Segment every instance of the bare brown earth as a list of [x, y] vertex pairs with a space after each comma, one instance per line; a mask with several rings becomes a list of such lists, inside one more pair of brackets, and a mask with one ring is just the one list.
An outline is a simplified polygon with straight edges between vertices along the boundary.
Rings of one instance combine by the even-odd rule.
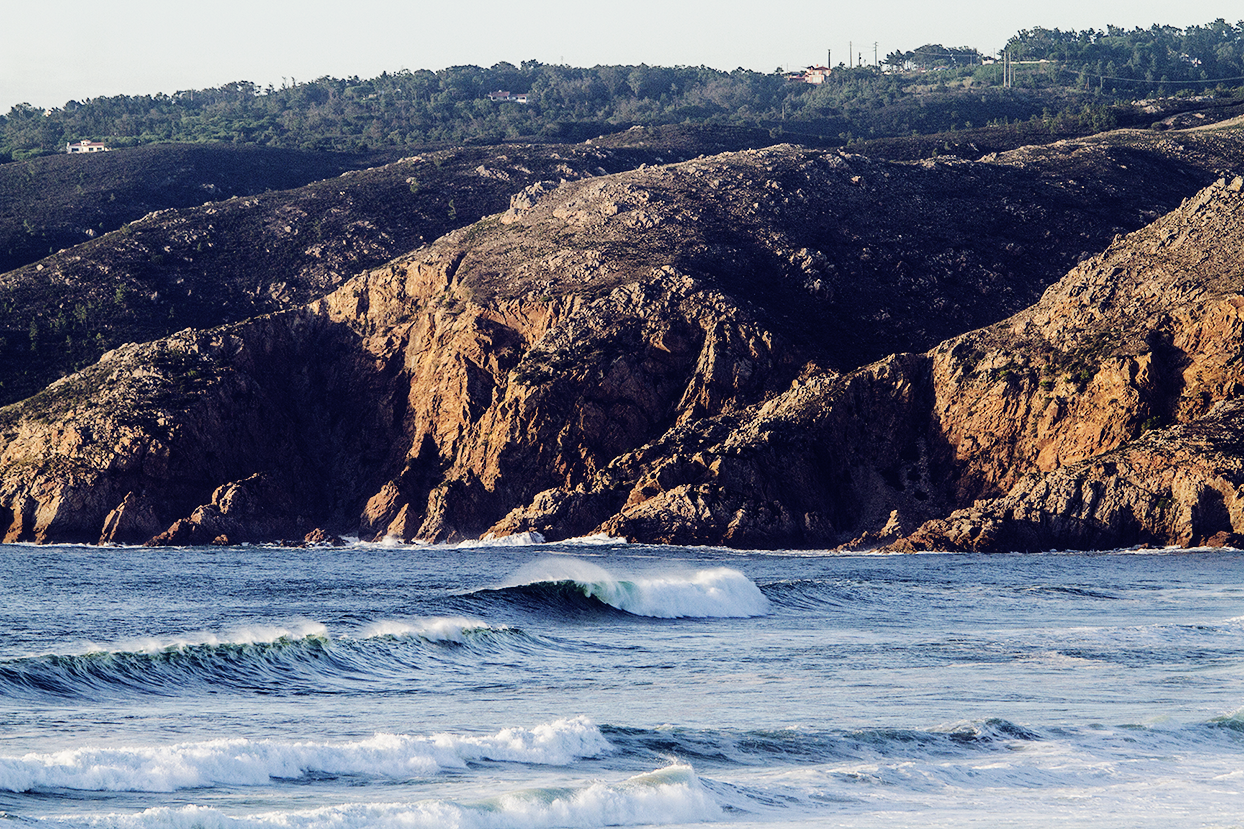
[[991, 549], [1231, 541], [1244, 525], [1236, 500], [1239, 379], [1242, 197], [1235, 179], [1225, 179], [1146, 228], [1174, 191], [1193, 196], [1206, 180], [1244, 160], [1238, 132], [1122, 134], [1010, 153], [976, 162], [887, 163], [841, 153], [777, 147], [523, 189], [508, 209], [361, 276], [305, 307], [120, 349], [26, 401], [0, 410], [0, 527], [7, 540], [196, 543], [299, 537], [313, 529], [439, 541], [534, 530], [554, 539], [601, 531], [637, 540], [760, 546], [878, 545]]

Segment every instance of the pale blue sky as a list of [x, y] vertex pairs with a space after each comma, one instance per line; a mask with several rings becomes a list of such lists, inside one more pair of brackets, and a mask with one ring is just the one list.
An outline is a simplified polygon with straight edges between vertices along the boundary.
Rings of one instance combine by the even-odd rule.
[[1046, 0], [1024, 3], [917, 0], [793, 0], [765, 4], [735, 0], [635, 0], [605, 3], [564, 0], [495, 1], [305, 0], [107, 0], [84, 3], [5, 2], [3, 44], [0, 48], [0, 113], [21, 101], [47, 108], [102, 95], [172, 92], [242, 80], [280, 86], [285, 78], [308, 80], [325, 75], [370, 77], [388, 71], [535, 59], [546, 63], [706, 65], [724, 70], [741, 66], [762, 71], [823, 62], [830, 48], [835, 63], [846, 59], [849, 41], [871, 61], [875, 41], [881, 54], [933, 42], [994, 52], [1017, 30], [1038, 25], [1065, 29], [1203, 24], [1222, 17], [1233, 23], [1244, 17], [1240, 0]]

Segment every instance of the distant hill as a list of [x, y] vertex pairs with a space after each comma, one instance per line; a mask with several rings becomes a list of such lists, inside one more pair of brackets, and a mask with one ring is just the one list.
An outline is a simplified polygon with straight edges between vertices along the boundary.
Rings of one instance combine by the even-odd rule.
[[[635, 125], [709, 124], [800, 134], [823, 142], [900, 137], [1056, 118], [1061, 135], [1084, 135], [1134, 123], [1146, 114], [1132, 105], [1139, 99], [1163, 97], [1187, 109], [1195, 98], [1233, 96], [1244, 74], [1244, 28], [1219, 21], [1203, 27], [1068, 32], [1040, 29], [1020, 32], [1008, 47], [1026, 61], [1008, 82], [999, 63], [983, 64], [976, 49], [954, 49], [957, 59], [940, 66], [943, 47], [928, 45], [913, 53], [893, 53], [884, 67], [839, 65], [820, 83], [803, 83], [782, 72], [724, 71], [702, 66], [604, 65], [577, 67], [528, 62], [385, 73], [373, 78], [322, 78], [277, 88], [240, 80], [214, 88], [155, 95], [130, 95], [68, 102], [49, 111], [23, 104], [0, 116], [0, 161], [63, 151], [65, 142], [93, 137], [124, 147], [160, 142], [216, 141], [311, 150], [359, 151], [396, 148], [408, 153], [435, 143], [572, 142]], [[497, 91], [524, 93], [524, 103], [490, 98]]]
[[326, 153], [248, 145], [167, 143], [128, 148], [123, 151], [77, 155], [60, 154], [0, 165], [0, 274], [108, 232], [156, 210], [194, 206], [230, 198], [292, 188], [392, 159], [394, 155]]

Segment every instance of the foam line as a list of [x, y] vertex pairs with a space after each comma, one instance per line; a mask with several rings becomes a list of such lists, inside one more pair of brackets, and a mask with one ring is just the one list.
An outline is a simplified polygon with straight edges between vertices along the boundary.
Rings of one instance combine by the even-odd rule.
[[610, 745], [591, 721], [579, 716], [529, 728], [512, 728], [487, 736], [440, 734], [428, 736], [378, 734], [370, 739], [344, 743], [288, 742], [269, 740], [226, 739], [173, 745], [112, 748], [83, 748], [52, 753], [0, 758], [0, 790], [19, 792], [53, 789], [162, 792], [218, 785], [246, 786], [267, 784], [273, 779], [297, 779], [311, 772], [341, 775], [379, 776], [403, 779], [466, 767], [469, 762], [490, 761], [566, 766], [579, 758], [599, 756], [612, 750]]
[[[724, 814], [688, 765], [673, 765], [616, 783], [597, 783], [569, 789], [528, 789], [474, 802], [431, 800], [406, 803], [352, 804], [307, 810], [262, 813], [246, 816], [231, 816], [210, 807], [153, 808], [137, 814], [64, 819], [65, 824], [113, 829], [336, 829], [443, 829], [552, 829], [556, 827], [590, 827], [683, 824], [718, 819]], [[61, 822], [53, 818], [51, 826]]]

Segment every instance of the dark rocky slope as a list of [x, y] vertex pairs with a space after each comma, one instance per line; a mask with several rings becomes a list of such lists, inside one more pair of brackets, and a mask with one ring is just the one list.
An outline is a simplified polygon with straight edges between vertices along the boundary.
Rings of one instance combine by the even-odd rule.
[[330, 153], [243, 145], [205, 143], [201, 144], [155, 144], [103, 153], [70, 155], [60, 154], [0, 165], [0, 273], [7, 272], [114, 230], [153, 211], [196, 206], [237, 196], [250, 196], [273, 190], [285, 190], [393, 160], [396, 155]]
[[[511, 195], [532, 183], [592, 176], [629, 169], [664, 157], [653, 151], [551, 145], [463, 148], [435, 151], [288, 190], [261, 193], [179, 209], [167, 208], [137, 217], [122, 227], [0, 276], [0, 403], [23, 399], [66, 373], [95, 361], [103, 351], [124, 343], [148, 341], [188, 326], [208, 327], [303, 304], [327, 293], [352, 275], [506, 207]], [[174, 177], [173, 188], [188, 175], [194, 181], [204, 172], [193, 166]], [[100, 158], [64, 158], [61, 163], [98, 165]], [[107, 154], [107, 161], [148, 150], [144, 148]]]
[[[1240, 158], [1238, 135], [1226, 134], [1165, 149], [1150, 136], [1063, 144], [979, 163], [890, 164], [837, 154], [776, 147], [522, 191], [509, 209], [360, 277], [305, 308], [125, 348], [23, 403], [0, 410], [0, 503], [8, 540], [236, 541], [302, 534], [313, 526], [406, 538], [450, 539], [534, 529], [556, 538], [603, 530], [637, 539], [756, 546], [873, 543], [894, 538], [982, 497], [1002, 496], [1036, 459], [970, 451], [956, 424], [980, 439], [1003, 440], [1024, 398], [999, 391], [1000, 413], [990, 421], [954, 383], [1013, 383], [1021, 370], [1046, 394], [1035, 355], [1007, 368], [993, 363], [1029, 354], [1022, 343], [985, 341], [1000, 325], [922, 354], [883, 355], [927, 347], [1027, 306], [1085, 251], [1102, 249], [1119, 229], [1138, 224], [1171, 193]], [[1070, 375], [1054, 382], [1107, 384], [1113, 364], [1086, 375], [1079, 345], [1061, 345], [1042, 362]], [[1149, 401], [1113, 432], [1093, 444], [1108, 452], [1153, 420]], [[1216, 216], [1231, 213], [1239, 195], [1221, 186], [1204, 197]], [[930, 523], [905, 543], [960, 543]], [[1210, 256], [1223, 230], [1208, 225], [1191, 238]], [[1120, 239], [1103, 258], [1089, 259], [1068, 279], [1096, 268], [1134, 242]], [[1138, 159], [1168, 173], [1161, 181], [1134, 181]], [[1083, 172], [1083, 182], [1050, 173], [1050, 156]], [[1056, 455], [1051, 475], [1077, 460], [1070, 450]], [[1196, 286], [1198, 278], [1185, 270], [1170, 284]], [[1164, 308], [1170, 298], [1159, 290], [1145, 308]], [[1192, 145], [1216, 162], [1196, 162]]]

